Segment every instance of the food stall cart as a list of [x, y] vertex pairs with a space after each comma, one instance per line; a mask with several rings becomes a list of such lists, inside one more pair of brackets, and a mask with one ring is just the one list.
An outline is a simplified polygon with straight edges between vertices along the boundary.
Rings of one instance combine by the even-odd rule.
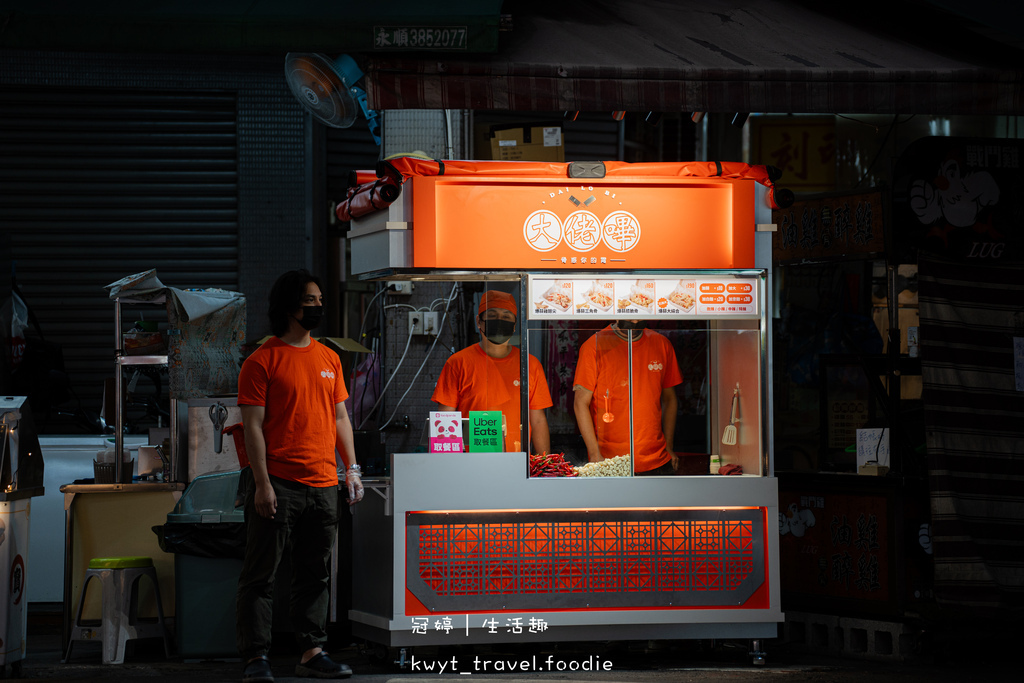
[[[594, 640], [743, 638], [754, 640], [753, 661], [764, 663], [758, 639], [775, 637], [780, 620], [777, 483], [773, 476], [771, 425], [771, 216], [775, 187], [765, 167], [710, 163], [679, 164], [471, 162], [397, 159], [377, 171], [402, 183], [402, 195], [389, 207], [352, 222], [352, 267], [363, 279], [467, 281], [512, 284], [517, 298], [521, 350], [522, 415], [528, 412], [527, 352], [566, 325], [593, 333], [616, 320], [647, 320], [668, 336], [675, 328], [698, 329], [706, 341], [706, 446], [697, 475], [636, 477], [630, 464], [619, 476], [531, 477], [527, 452], [400, 452], [390, 454], [390, 476], [366, 480], [368, 495], [353, 513], [353, 634], [387, 647]], [[706, 465], [711, 454], [720, 458], [737, 476], [711, 476]], [[634, 424], [632, 378], [625, 411], [613, 417]]]
[[20, 677], [22, 665], [26, 655], [27, 618], [28, 613], [27, 586], [30, 532], [31, 498], [44, 495], [44, 461], [30, 404], [26, 396], [0, 396], [0, 597], [0, 678], [6, 678], [9, 670], [13, 677]]

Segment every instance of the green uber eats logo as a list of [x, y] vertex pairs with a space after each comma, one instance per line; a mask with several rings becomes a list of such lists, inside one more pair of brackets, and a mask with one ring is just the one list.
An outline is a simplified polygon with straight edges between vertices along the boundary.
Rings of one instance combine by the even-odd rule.
[[504, 451], [502, 432], [502, 411], [469, 411], [469, 434], [468, 443], [470, 452], [500, 452]]

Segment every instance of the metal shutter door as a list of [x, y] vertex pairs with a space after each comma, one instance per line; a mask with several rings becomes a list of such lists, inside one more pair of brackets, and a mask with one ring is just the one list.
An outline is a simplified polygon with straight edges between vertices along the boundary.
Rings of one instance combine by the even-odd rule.
[[[102, 287], [126, 275], [153, 268], [168, 285], [238, 289], [237, 97], [233, 92], [154, 91], [93, 88], [5, 88], [0, 91], [0, 223], [3, 227], [3, 259], [13, 264], [26, 299], [34, 309], [47, 339], [61, 343], [72, 385], [86, 409], [99, 411], [103, 380], [113, 375], [113, 306]], [[145, 307], [146, 319], [166, 319], [159, 308]], [[132, 310], [125, 310], [125, 320], [135, 320]]]

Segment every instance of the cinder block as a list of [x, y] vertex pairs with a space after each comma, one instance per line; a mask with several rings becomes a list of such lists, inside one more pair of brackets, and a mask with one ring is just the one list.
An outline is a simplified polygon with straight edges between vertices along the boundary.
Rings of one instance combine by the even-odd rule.
[[919, 633], [917, 629], [905, 623], [858, 619], [844, 617], [787, 611], [784, 632], [787, 642], [811, 652], [879, 660], [902, 660], [911, 656], [917, 643]]

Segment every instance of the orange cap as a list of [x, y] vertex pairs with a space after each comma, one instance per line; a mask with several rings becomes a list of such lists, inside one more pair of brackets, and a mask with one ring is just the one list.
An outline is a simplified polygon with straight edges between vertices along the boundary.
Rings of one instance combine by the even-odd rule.
[[517, 308], [514, 297], [510, 294], [497, 290], [487, 290], [482, 297], [479, 308], [479, 313], [483, 313], [486, 310], [492, 308], [501, 308], [510, 311], [513, 315], [517, 315]]

